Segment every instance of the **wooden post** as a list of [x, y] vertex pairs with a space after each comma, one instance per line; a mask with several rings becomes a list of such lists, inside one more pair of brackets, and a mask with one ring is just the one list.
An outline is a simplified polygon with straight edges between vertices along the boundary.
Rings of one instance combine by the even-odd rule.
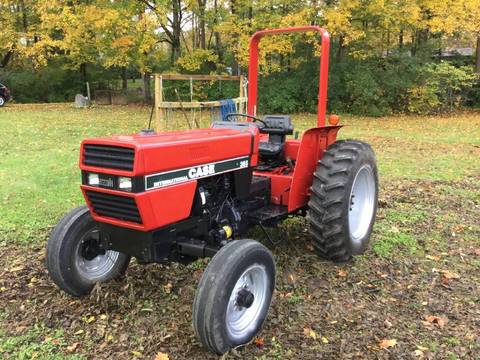
[[162, 76], [158, 74], [155, 74], [155, 104], [156, 126], [156, 130], [159, 131], [167, 129], [163, 127], [163, 116], [163, 109], [160, 108], [161, 104], [163, 101], [163, 85]]
[[[244, 76], [242, 75], [240, 75], [239, 84], [239, 97], [242, 98], [244, 97], [244, 85], [243, 87], [244, 80]], [[238, 103], [237, 112], [240, 113], [246, 113], [246, 111], [244, 111], [243, 101], [241, 101]]]

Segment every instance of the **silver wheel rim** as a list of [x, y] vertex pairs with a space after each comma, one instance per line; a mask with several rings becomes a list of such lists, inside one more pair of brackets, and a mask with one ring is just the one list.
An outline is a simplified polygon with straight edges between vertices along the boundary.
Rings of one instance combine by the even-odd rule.
[[0, 96], [0, 106], [3, 106], [5, 101], [3, 98], [3, 97]]
[[75, 265], [78, 272], [84, 279], [90, 282], [96, 282], [105, 279], [110, 273], [118, 261], [120, 254], [118, 251], [108, 250], [104, 254], [100, 254], [91, 259], [85, 258], [83, 254], [86, 242], [96, 238], [98, 239], [98, 230], [93, 230], [84, 235], [77, 245], [75, 253]]
[[[241, 341], [257, 330], [259, 319], [265, 307], [265, 303], [268, 297], [269, 281], [265, 266], [254, 264], [245, 270], [236, 283], [230, 296], [226, 312], [226, 326], [229, 337], [233, 340]], [[238, 299], [239, 293], [243, 288], [252, 293], [254, 297], [253, 302], [249, 307], [243, 307], [238, 305]]]
[[364, 165], [358, 171], [353, 182], [352, 188], [349, 200], [349, 212], [348, 216], [350, 237], [355, 245], [361, 245], [362, 240], [367, 234], [371, 224], [374, 212], [376, 191], [374, 174], [370, 165]]

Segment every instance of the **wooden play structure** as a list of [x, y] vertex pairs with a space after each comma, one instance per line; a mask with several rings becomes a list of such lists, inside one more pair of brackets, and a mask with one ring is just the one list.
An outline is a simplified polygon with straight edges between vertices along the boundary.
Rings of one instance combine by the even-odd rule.
[[[188, 128], [199, 127], [206, 120], [221, 120], [221, 110], [227, 100], [203, 101], [196, 101], [194, 98], [194, 81], [217, 81], [221, 83], [223, 81], [239, 81], [239, 92], [237, 98], [228, 99], [229, 104], [234, 104], [235, 108], [233, 112], [246, 113], [247, 97], [246, 90], [247, 84], [243, 75], [238, 76], [228, 75], [201, 75], [179, 74], [155, 74], [155, 105], [154, 103], [157, 130], [166, 130], [172, 126], [179, 127], [179, 122], [186, 124]], [[164, 81], [189, 81], [190, 85], [190, 101], [182, 101], [178, 92], [175, 88], [176, 101], [165, 101], [164, 86]]]

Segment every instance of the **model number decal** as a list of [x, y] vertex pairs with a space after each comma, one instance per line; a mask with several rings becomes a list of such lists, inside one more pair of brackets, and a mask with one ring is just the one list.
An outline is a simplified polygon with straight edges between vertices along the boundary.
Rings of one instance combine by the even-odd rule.
[[192, 180], [206, 177], [249, 167], [250, 157], [243, 157], [212, 163], [199, 165], [182, 169], [145, 176], [145, 189], [149, 190], [182, 183]]

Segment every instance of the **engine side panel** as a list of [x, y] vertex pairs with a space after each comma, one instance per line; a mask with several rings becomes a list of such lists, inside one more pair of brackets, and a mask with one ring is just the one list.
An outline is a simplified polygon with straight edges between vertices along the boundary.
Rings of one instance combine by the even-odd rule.
[[[83, 185], [81, 187], [86, 202], [89, 207], [94, 220], [114, 225], [142, 231], [150, 231], [175, 222], [188, 218], [190, 214], [197, 184], [196, 179], [188, 182], [140, 193], [135, 194], [109, 190]], [[117, 196], [120, 202], [126, 198], [133, 198], [141, 218], [141, 223], [126, 220], [111, 216], [106, 216], [103, 212], [99, 214], [94, 202], [87, 194], [88, 190]]]

